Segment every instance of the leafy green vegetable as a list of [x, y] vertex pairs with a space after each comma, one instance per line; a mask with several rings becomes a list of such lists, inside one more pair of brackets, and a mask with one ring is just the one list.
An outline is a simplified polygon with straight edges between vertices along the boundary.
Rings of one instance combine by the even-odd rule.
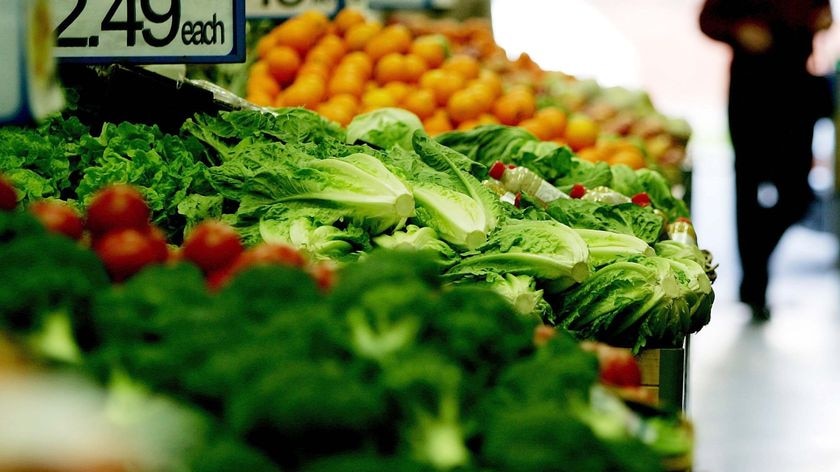
[[488, 274], [486, 278], [486, 282], [492, 290], [501, 295], [512, 305], [516, 313], [525, 316], [535, 316], [541, 320], [551, 318], [551, 307], [543, 297], [543, 290], [536, 288], [536, 281], [532, 276], [507, 274], [503, 275], [497, 274]]
[[373, 238], [373, 242], [379, 247], [387, 249], [421, 251], [426, 250], [433, 251], [438, 262], [443, 267], [448, 267], [455, 263], [460, 257], [455, 250], [450, 247], [447, 243], [438, 238], [436, 231], [430, 227], [419, 227], [415, 225], [408, 225], [404, 230], [396, 231], [389, 235], [385, 234]]
[[572, 332], [581, 339], [596, 339], [618, 346], [631, 347], [635, 353], [645, 346], [668, 347], [680, 345], [686, 336], [708, 323], [711, 303], [714, 297], [709, 280], [700, 266], [692, 261], [677, 261], [656, 256], [636, 256], [601, 267], [588, 280], [564, 293], [560, 306], [555, 309], [556, 323]]
[[664, 220], [648, 207], [643, 207], [630, 203], [615, 204], [603, 203], [581, 199], [559, 199], [549, 203], [545, 211], [557, 221], [576, 228], [606, 231], [628, 235], [633, 235], [651, 245], [659, 239], [664, 229]]
[[[489, 168], [496, 161], [527, 167], [545, 179], [552, 181], [568, 173], [571, 166], [571, 152], [568, 148], [549, 141], [541, 141], [529, 132], [521, 128], [498, 125], [484, 125], [468, 131], [454, 131], [441, 134], [436, 138], [438, 142], [459, 152]], [[484, 178], [486, 174], [476, 176]]]
[[576, 184], [580, 184], [587, 188], [593, 188], [601, 186], [610, 186], [612, 181], [611, 166], [605, 162], [601, 161], [594, 163], [574, 157], [571, 160], [571, 167], [568, 173], [559, 177], [553, 181], [554, 185], [564, 192], [569, 193], [572, 187]]
[[[481, 184], [470, 172], [476, 163], [467, 157], [436, 142], [424, 134], [417, 132], [413, 138], [414, 149], [425, 164], [437, 171], [449, 176], [450, 184], [448, 189], [431, 181], [426, 184], [415, 184], [415, 193], [419, 202], [418, 218], [427, 225], [435, 228], [444, 240], [456, 245], [472, 249], [481, 243], [504, 219], [504, 214], [501, 204], [495, 194]], [[459, 210], [459, 206], [467, 208]]]
[[594, 269], [614, 262], [618, 260], [625, 259], [637, 255], [645, 255], [649, 256], [655, 254], [654, 249], [644, 241], [632, 235], [599, 230], [576, 228], [575, 230], [583, 239], [586, 243], [589, 250], [590, 260], [590, 264]]
[[394, 146], [399, 146], [408, 150], [412, 149], [412, 137], [415, 132], [424, 130], [423, 125], [418, 117], [405, 109], [397, 108], [382, 108], [355, 116], [347, 127], [347, 142], [352, 144], [360, 141], [374, 145], [382, 149], [388, 149]]
[[277, 211], [270, 211], [270, 218], [263, 217], [258, 224], [261, 239], [265, 242], [290, 244], [300, 250], [311, 260], [329, 259], [342, 261], [356, 259], [359, 253], [369, 251], [372, 247], [368, 233], [360, 226], [352, 224], [341, 225], [342, 212], [329, 209], [320, 209], [308, 207], [292, 208], [284, 205], [276, 206]]
[[589, 274], [588, 265], [589, 253], [585, 242], [572, 228], [555, 221], [512, 220], [499, 228], [483, 246], [479, 247], [474, 255], [468, 255], [446, 273], [448, 277], [455, 278], [467, 276], [482, 277], [494, 273], [522, 275], [529, 275], [541, 280], [550, 280], [554, 286], [563, 287], [585, 280]]
[[641, 192], [647, 192], [653, 207], [662, 211], [668, 216], [669, 221], [674, 221], [680, 217], [689, 217], [688, 209], [684, 201], [673, 196], [670, 185], [666, 179], [657, 171], [645, 168], [639, 169], [634, 171], [626, 165], [620, 164], [612, 167], [612, 188], [625, 195], [631, 196]]

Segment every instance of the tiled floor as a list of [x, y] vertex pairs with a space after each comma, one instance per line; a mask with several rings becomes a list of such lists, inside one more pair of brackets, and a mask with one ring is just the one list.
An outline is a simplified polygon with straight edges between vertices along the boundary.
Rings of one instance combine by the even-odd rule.
[[717, 297], [711, 323], [691, 339], [688, 412], [695, 424], [697, 443], [695, 466], [696, 472], [821, 472], [840, 471], [840, 300], [840, 272], [838, 268], [838, 243], [834, 233], [797, 226], [788, 231], [772, 259], [769, 301], [773, 318], [766, 324], [752, 324], [746, 308], [737, 302], [737, 283], [739, 276], [731, 199], [731, 163], [728, 149], [720, 139], [703, 139], [700, 133], [695, 148], [695, 191], [692, 210], [701, 244], [711, 250], [720, 264], [719, 277], [715, 284]]

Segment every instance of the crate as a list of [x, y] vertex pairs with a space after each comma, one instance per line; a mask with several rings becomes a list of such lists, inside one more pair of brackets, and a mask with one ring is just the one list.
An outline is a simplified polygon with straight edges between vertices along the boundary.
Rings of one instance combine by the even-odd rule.
[[641, 351], [637, 357], [642, 373], [642, 383], [643, 389], [648, 390], [653, 398], [660, 402], [663, 406], [676, 408], [685, 411], [686, 407], [689, 351], [689, 341], [687, 337], [683, 347], [675, 348], [646, 349]]

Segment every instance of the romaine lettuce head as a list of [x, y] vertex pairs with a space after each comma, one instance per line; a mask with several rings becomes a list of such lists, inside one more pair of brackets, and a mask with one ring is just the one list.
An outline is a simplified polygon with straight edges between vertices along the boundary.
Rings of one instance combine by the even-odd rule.
[[588, 246], [590, 257], [590, 267], [597, 268], [612, 263], [618, 260], [640, 255], [650, 256], [655, 254], [654, 249], [644, 241], [632, 235], [606, 231], [578, 228], [574, 229], [584, 240]]
[[572, 157], [569, 172], [553, 181], [553, 184], [562, 191], [569, 193], [575, 184], [580, 184], [588, 188], [593, 188], [601, 186], [611, 187], [612, 176], [609, 164], [602, 161], [593, 163], [576, 157]]
[[[436, 139], [441, 143], [488, 167], [497, 161], [527, 167], [545, 179], [551, 181], [569, 172], [571, 165], [571, 152], [568, 148], [549, 141], [541, 141], [529, 132], [521, 128], [498, 125], [485, 125], [466, 131], [454, 131], [441, 134]], [[485, 175], [477, 175], [480, 179]]]
[[405, 149], [412, 149], [412, 137], [415, 132], [424, 129], [421, 120], [414, 114], [404, 109], [387, 107], [375, 110], [355, 116], [347, 127], [346, 143], [353, 144], [360, 141], [371, 144], [383, 149], [388, 149], [394, 146], [399, 146]]
[[649, 244], [656, 242], [662, 233], [665, 221], [649, 207], [642, 207], [632, 203], [612, 204], [580, 199], [557, 199], [549, 203], [545, 212], [558, 221], [572, 227], [606, 231], [634, 236]]
[[571, 228], [556, 221], [511, 220], [499, 228], [490, 238], [487, 243], [476, 250], [474, 255], [467, 256], [447, 272], [447, 276], [456, 278], [466, 276], [485, 276], [493, 273], [523, 275], [529, 275], [541, 280], [571, 284], [585, 280], [589, 274], [588, 262], [589, 254], [585, 241]]
[[389, 235], [385, 234], [376, 237], [372, 240], [377, 246], [387, 249], [423, 251], [433, 251], [436, 255], [435, 259], [442, 267], [449, 267], [461, 258], [456, 251], [445, 242], [438, 238], [437, 232], [432, 227], [419, 227], [415, 225], [408, 225], [404, 230], [396, 231]]
[[343, 262], [357, 259], [360, 253], [371, 249], [370, 238], [366, 231], [358, 225], [341, 221], [341, 211], [308, 207], [299, 207], [280, 212], [271, 212], [265, 217], [260, 219], [258, 226], [260, 235], [264, 241], [271, 243], [282, 243], [289, 244], [299, 249], [308, 259], [315, 260], [329, 259]]

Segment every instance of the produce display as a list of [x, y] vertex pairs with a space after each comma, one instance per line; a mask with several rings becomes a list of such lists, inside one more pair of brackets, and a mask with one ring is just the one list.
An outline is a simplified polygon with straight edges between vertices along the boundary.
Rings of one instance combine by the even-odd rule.
[[[8, 346], [0, 354], [0, 379], [20, 377], [18, 386], [37, 371], [73, 373], [94, 379], [103, 388], [102, 413], [113, 426], [111, 442], [144, 431], [142, 455], [124, 463], [111, 456], [108, 470], [172, 471], [176, 470], [341, 471], [351, 470], [654, 471], [691, 456], [691, 433], [679, 415], [622, 399], [617, 393], [638, 387], [639, 369], [627, 351], [600, 345], [580, 346], [566, 334], [540, 325], [537, 319], [514, 314], [504, 298], [485, 288], [444, 283], [434, 253], [378, 250], [359, 261], [342, 266], [327, 285], [311, 271], [312, 262], [289, 246], [266, 243], [245, 250], [229, 227], [216, 221], [203, 221], [190, 232], [182, 247], [168, 246], [168, 259], [148, 259], [128, 274], [117, 260], [131, 257], [131, 245], [103, 248], [110, 236], [132, 230], [142, 239], [155, 229], [140, 198], [122, 185], [99, 190], [84, 213], [64, 212], [65, 220], [83, 221], [81, 236], [73, 230], [71, 239], [55, 221], [34, 209], [37, 203], [68, 208], [64, 202], [37, 200], [23, 210], [0, 211], [0, 275], [6, 282], [0, 290], [0, 327], [5, 343], [20, 346], [31, 359], [5, 374]], [[49, 468], [52, 454], [38, 454], [9, 466]], [[227, 265], [240, 268], [222, 285], [211, 284], [213, 271]], [[111, 214], [106, 227], [99, 226], [97, 214]], [[0, 180], [4, 196], [13, 187]], [[255, 257], [257, 250], [275, 257]]]
[[[331, 18], [309, 11], [276, 25], [267, 20], [249, 21], [246, 64], [190, 69], [221, 86], [238, 89], [245, 98], [188, 106], [168, 122], [153, 124], [154, 109], [100, 116], [82, 101], [98, 94], [72, 94], [69, 108], [32, 126], [0, 126], [0, 374], [0, 415], [38, 425], [16, 401], [53, 402], [67, 389], [69, 405], [54, 405], [54, 422], [72, 404], [90, 413], [74, 436], [109, 446], [75, 453], [71, 462], [48, 440], [44, 448], [0, 423], [0, 470], [226, 471], [246, 468], [262, 471], [681, 471], [691, 468], [692, 428], [678, 408], [643, 386], [638, 356], [647, 349], [684, 348], [687, 337], [710, 322], [716, 265], [698, 242], [681, 192], [688, 127], [655, 112], [646, 95], [542, 70], [525, 55], [511, 61], [497, 44], [486, 20], [454, 22], [399, 15], [380, 23], [350, 8]], [[84, 66], [77, 85], [96, 91], [109, 81], [109, 69]], [[130, 84], [133, 67], [119, 68]]]
[[[311, 259], [345, 263], [356, 260], [378, 247], [434, 249], [440, 273], [450, 284], [486, 285], [507, 296], [522, 313], [570, 331], [580, 339], [592, 339], [638, 350], [647, 347], [680, 347], [686, 336], [708, 324], [714, 294], [709, 275], [715, 273], [708, 256], [694, 244], [674, 241], [668, 230], [678, 223], [688, 225], [686, 204], [672, 195], [665, 179], [653, 170], [584, 161], [573, 156], [567, 147], [542, 141], [516, 127], [490, 126], [429, 137], [418, 117], [399, 108], [380, 109], [355, 117], [346, 129], [304, 108], [282, 108], [273, 113], [248, 110], [196, 116], [184, 123], [180, 136], [163, 134], [156, 127], [126, 123], [104, 126], [99, 136], [93, 136], [74, 118], [55, 118], [37, 129], [4, 128], [4, 143], [19, 143], [2, 152], [14, 157], [0, 162], [14, 184], [21, 188], [24, 204], [48, 195], [85, 207], [99, 188], [109, 183], [132, 182], [149, 201], [151, 221], [176, 244], [196, 223], [212, 217], [232, 224], [249, 248], [263, 242], [290, 244]], [[487, 164], [492, 161], [528, 167], [565, 197], [543, 203], [523, 190], [508, 204], [494, 187]], [[679, 252], [660, 242], [683, 244]], [[33, 141], [32, 151], [19, 147]]]
[[[344, 9], [331, 21], [315, 12], [302, 14], [280, 24], [259, 39], [252, 53], [254, 60], [248, 72], [246, 99], [258, 105], [269, 107], [300, 106], [307, 107], [345, 126], [358, 114], [384, 107], [399, 107], [409, 110], [421, 119], [427, 132], [433, 135], [454, 129], [468, 130], [481, 125], [498, 123], [524, 128], [542, 140], [566, 144], [586, 158], [626, 164], [634, 168], [642, 168], [654, 163], [646, 158], [641, 141], [628, 139], [616, 133], [609, 136], [599, 132], [599, 122], [583, 110], [570, 108], [566, 102], [548, 103], [541, 80], [523, 80], [499, 66], [498, 53], [491, 62], [475, 49], [458, 44], [459, 36], [426, 31], [397, 22], [384, 25], [352, 9]], [[480, 50], [489, 48], [499, 53], [488, 30], [484, 32]], [[469, 32], [471, 22], [464, 26]]]
[[593, 120], [600, 132], [596, 144], [581, 150], [580, 156], [592, 161], [622, 162], [631, 165], [638, 158], [625, 151], [633, 152], [633, 147], [643, 150], [648, 167], [654, 166], [675, 185], [688, 185], [684, 174], [688, 165], [686, 151], [692, 129], [686, 120], [666, 115], [657, 110], [646, 92], [618, 86], [604, 87], [594, 78], [580, 78], [558, 71], [543, 70], [524, 53], [512, 61], [502, 48], [494, 42], [491, 24], [487, 19], [475, 18], [459, 23], [447, 18], [432, 19], [423, 14], [397, 13], [389, 21], [406, 25], [416, 36], [441, 35], [447, 39], [452, 52], [477, 57], [485, 67], [499, 75], [506, 86], [523, 85], [531, 87], [535, 91], [538, 107], [555, 106], [569, 114], [583, 115]]

